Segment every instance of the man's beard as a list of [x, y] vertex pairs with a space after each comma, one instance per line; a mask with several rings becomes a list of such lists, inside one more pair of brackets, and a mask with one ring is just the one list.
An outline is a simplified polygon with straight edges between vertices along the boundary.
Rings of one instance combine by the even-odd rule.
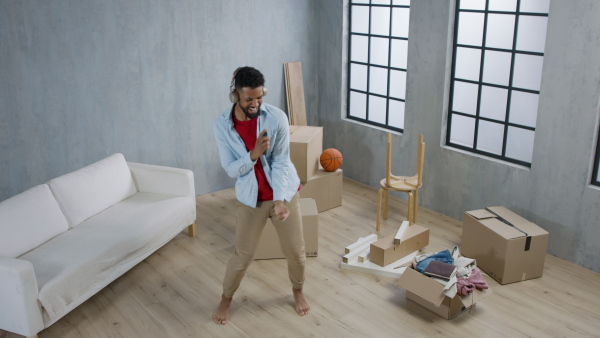
[[257, 117], [259, 115], [260, 111], [260, 104], [257, 108], [257, 112], [253, 114], [249, 112], [246, 108], [242, 107], [242, 105], [240, 104], [238, 104], [241, 109], [244, 113], [247, 118], [249, 119], [253, 119]]

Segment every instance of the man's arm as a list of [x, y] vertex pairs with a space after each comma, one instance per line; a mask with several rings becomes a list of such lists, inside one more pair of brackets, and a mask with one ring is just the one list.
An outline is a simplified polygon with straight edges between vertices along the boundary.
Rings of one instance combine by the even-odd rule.
[[252, 170], [257, 160], [252, 160], [250, 152], [248, 152], [243, 156], [238, 159], [236, 155], [233, 151], [231, 146], [226, 139], [224, 128], [215, 122], [213, 126], [213, 131], [218, 148], [222, 166], [230, 177], [235, 178], [246, 174]]

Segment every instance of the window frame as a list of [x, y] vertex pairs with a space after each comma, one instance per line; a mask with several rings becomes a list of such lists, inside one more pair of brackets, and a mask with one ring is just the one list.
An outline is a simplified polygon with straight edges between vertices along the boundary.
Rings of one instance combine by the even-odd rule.
[[[346, 111], [345, 118], [393, 131], [402, 133], [405, 129], [389, 125], [390, 117], [390, 100], [401, 102], [406, 106], [406, 87], [403, 99], [390, 96], [390, 76], [392, 70], [405, 72], [408, 78], [408, 70], [403, 68], [391, 67], [392, 45], [392, 41], [397, 40], [408, 41], [409, 37], [400, 37], [392, 36], [393, 16], [393, 8], [406, 8], [410, 10], [410, 5], [398, 5], [393, 4], [394, 0], [390, 0], [390, 4], [373, 4], [372, 0], [368, 0], [368, 3], [354, 3], [349, 0], [348, 13], [348, 40], [347, 57], [348, 63], [347, 68]], [[372, 7], [386, 7], [390, 9], [389, 31], [387, 36], [375, 34], [371, 34], [371, 21]], [[371, 59], [371, 37], [389, 39], [388, 44], [388, 61], [386, 66], [370, 63]], [[352, 10], [353, 6], [369, 7], [369, 18], [368, 33], [356, 33], [352, 32]], [[387, 91], [386, 95], [370, 92], [370, 67], [375, 67], [387, 70]], [[383, 97], [386, 101], [385, 124], [369, 120], [369, 106], [370, 96]], [[363, 36], [368, 38], [367, 51], [367, 62], [352, 61], [352, 36]], [[353, 64], [367, 66], [366, 85], [366, 91], [351, 88], [352, 78], [352, 73], [351, 68]], [[366, 95], [365, 110], [366, 114], [364, 118], [351, 115], [351, 92], [360, 93]], [[404, 122], [406, 110], [404, 110], [402, 125], [404, 126]]]
[[598, 131], [596, 149], [594, 160], [594, 164], [593, 167], [591, 184], [600, 187], [600, 179], [598, 176], [600, 169], [600, 126], [599, 124]]
[[[549, 13], [525, 12], [520, 12], [521, 0], [516, 0], [516, 10], [513, 12], [489, 10], [490, 0], [485, 0], [485, 9], [481, 10], [473, 9], [460, 9], [461, 0], [456, 1], [453, 43], [452, 61], [446, 134], [446, 146], [520, 165], [531, 168], [531, 163], [505, 156], [508, 139], [508, 131], [510, 127], [533, 131], [535, 136], [536, 127], [510, 122], [510, 115], [512, 95], [513, 91], [536, 94], [539, 102], [540, 90], [534, 90], [513, 86], [516, 55], [531, 55], [544, 57], [544, 53], [520, 50], [517, 49], [517, 39], [519, 20], [519, 16], [527, 16], [548, 17]], [[488, 27], [488, 18], [490, 14], [505, 14], [513, 15], [515, 19], [512, 46], [511, 50], [486, 46], [486, 42]], [[510, 54], [511, 61], [509, 78], [506, 86], [496, 84], [483, 81], [485, 55], [485, 51], [496, 51]], [[484, 14], [482, 38], [481, 46], [458, 44], [459, 16], [461, 12]], [[483, 86], [503, 89], [507, 89], [507, 100], [504, 121], [480, 116], [481, 111], [482, 91]], [[478, 81], [456, 78], [456, 62], [458, 47], [476, 49], [481, 51], [479, 74]], [[503, 125], [503, 134], [501, 155], [478, 149], [477, 150], [480, 120]], [[455, 81], [473, 84], [478, 86], [477, 93], [477, 99], [475, 115], [459, 112], [453, 110]], [[454, 115], [469, 117], [475, 119], [475, 125], [473, 135], [473, 145], [471, 147], [451, 142], [452, 119]]]

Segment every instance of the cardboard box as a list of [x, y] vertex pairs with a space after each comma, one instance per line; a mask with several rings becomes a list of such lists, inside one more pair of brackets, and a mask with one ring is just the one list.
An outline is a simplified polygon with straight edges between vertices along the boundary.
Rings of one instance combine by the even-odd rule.
[[447, 319], [450, 319], [469, 309], [482, 299], [493, 293], [491, 288], [483, 290], [476, 289], [470, 295], [464, 296], [456, 295], [452, 298], [445, 296], [443, 292], [444, 286], [435, 280], [426, 276], [408, 266], [398, 281], [397, 284], [406, 290], [406, 297], [433, 312]]
[[400, 244], [394, 244], [395, 233], [391, 235], [371, 244], [370, 249], [370, 260], [371, 262], [381, 266], [385, 266], [413, 252], [421, 249], [429, 244], [429, 229], [415, 223], [408, 227]]
[[[315, 201], [309, 198], [300, 198], [300, 208], [302, 213], [303, 231], [305, 242], [305, 246], [306, 256], [318, 256], [318, 213]], [[256, 252], [254, 259], [268, 259], [285, 258], [285, 257], [281, 249], [280, 242], [276, 231], [270, 219], [268, 219]]]
[[296, 168], [302, 184], [308, 182], [313, 175], [317, 172], [320, 160], [320, 156], [323, 150], [322, 148], [323, 138], [323, 127], [301, 126], [289, 126], [290, 134], [290, 158]]
[[341, 168], [333, 172], [328, 172], [321, 168], [311, 177], [311, 179], [303, 185], [300, 191], [300, 196], [303, 198], [311, 198], [316, 201], [318, 212], [322, 212], [342, 205], [342, 192], [343, 172]]
[[[543, 273], [546, 250], [549, 235], [547, 231], [521, 217], [504, 207], [490, 207], [491, 212], [484, 209], [465, 212], [464, 218], [461, 249], [461, 254], [467, 257], [476, 259], [478, 267], [501, 284], [506, 284], [541, 277]], [[498, 216], [510, 223], [515, 226], [504, 223]]]

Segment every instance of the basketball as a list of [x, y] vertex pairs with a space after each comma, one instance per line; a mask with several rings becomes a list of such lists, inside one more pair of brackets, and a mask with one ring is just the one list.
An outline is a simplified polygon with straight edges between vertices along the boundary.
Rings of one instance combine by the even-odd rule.
[[331, 148], [327, 148], [320, 156], [320, 163], [323, 168], [327, 171], [331, 172], [335, 171], [340, 168], [343, 162], [343, 158], [341, 153], [337, 149]]

